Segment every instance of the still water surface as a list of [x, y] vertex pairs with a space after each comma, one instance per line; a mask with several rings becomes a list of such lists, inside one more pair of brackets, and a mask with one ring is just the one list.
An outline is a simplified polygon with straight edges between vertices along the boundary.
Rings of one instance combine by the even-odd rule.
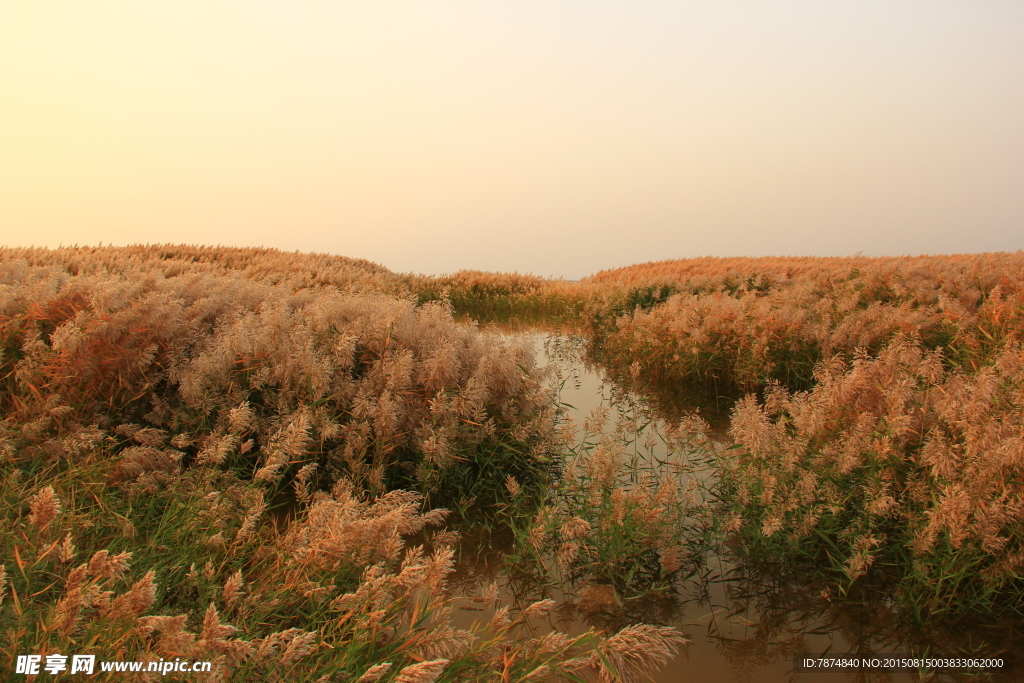
[[[552, 629], [579, 635], [589, 628], [612, 629], [639, 622], [676, 626], [691, 641], [689, 646], [655, 678], [661, 683], [684, 681], [735, 681], [743, 683], [881, 681], [951, 680], [994, 681], [1024, 680], [1011, 673], [975, 677], [950, 674], [922, 678], [916, 671], [797, 673], [793, 660], [800, 654], [889, 653], [984, 655], [1020, 648], [1017, 624], [982, 624], [966, 630], [962, 624], [941, 625], [924, 630], [902, 624], [884, 598], [840, 601], [828, 595], [823, 586], [808, 585], [809, 581], [768, 570], [744, 567], [727, 556], [727, 549], [709, 555], [701, 571], [676, 585], [675, 594], [624, 601], [586, 584], [540, 585], [510, 578], [506, 571], [503, 541], [491, 537], [485, 547], [467, 552], [453, 582], [456, 595], [478, 596], [489, 583], [498, 582], [503, 603], [523, 607], [538, 599], [553, 598], [558, 605], [545, 621], [533, 624], [539, 633]], [[562, 332], [527, 329], [512, 332], [535, 346], [539, 363], [552, 365], [551, 383], [560, 387], [560, 399], [577, 425], [604, 405], [624, 419], [634, 419], [639, 415], [652, 415], [655, 429], [667, 417], [664, 403], [654, 410], [644, 399], [614, 381], [611, 373], [586, 360], [586, 339]], [[463, 628], [492, 616], [471, 598], [461, 599], [458, 619]], [[719, 420], [712, 431], [717, 441], [727, 441], [726, 426]], [[664, 443], [653, 443], [654, 454], [665, 458]], [[674, 418], [690, 406], [676, 406]]]

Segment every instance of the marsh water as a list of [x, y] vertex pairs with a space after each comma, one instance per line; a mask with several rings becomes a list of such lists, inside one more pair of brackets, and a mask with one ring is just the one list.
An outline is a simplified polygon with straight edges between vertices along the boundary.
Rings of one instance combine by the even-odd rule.
[[[832, 683], [842, 681], [992, 680], [999, 681], [1024, 680], [1014, 670], [976, 675], [949, 673], [922, 675], [915, 671], [799, 672], [794, 660], [806, 654], [905, 654], [915, 656], [1012, 656], [1021, 650], [1020, 623], [961, 620], [922, 626], [903, 618], [891, 600], [866, 588], [860, 595], [833, 596], [813, 578], [793, 575], [768, 565], [739, 561], [723, 545], [708, 553], [670, 591], [624, 600], [609, 587], [582, 582], [529, 580], [509, 573], [506, 558], [512, 540], [490, 535], [482, 544], [466, 538], [462, 560], [452, 584], [456, 595], [469, 596], [458, 601], [457, 619], [464, 628], [491, 616], [477, 598], [490, 583], [497, 582], [503, 603], [522, 608], [538, 599], [553, 598], [558, 606], [544, 619], [532, 624], [539, 634], [552, 629], [579, 635], [592, 626], [605, 631], [638, 622], [675, 626], [691, 643], [654, 679], [660, 682], [705, 681]], [[563, 330], [521, 328], [504, 332], [520, 336], [534, 346], [539, 363], [552, 365], [548, 381], [560, 389], [560, 400], [577, 426], [602, 407], [613, 414], [604, 427], [609, 430], [616, 421], [643, 419], [651, 431], [694, 408], [709, 417], [714, 440], [723, 447], [727, 445], [727, 413], [716, 404], [697, 406], [685, 399], [666, 400], [664, 396], [642, 396], [622, 382], [623, 373], [601, 366], [587, 356], [587, 339]], [[645, 445], [655, 461], [665, 460], [665, 444], [650, 438]]]

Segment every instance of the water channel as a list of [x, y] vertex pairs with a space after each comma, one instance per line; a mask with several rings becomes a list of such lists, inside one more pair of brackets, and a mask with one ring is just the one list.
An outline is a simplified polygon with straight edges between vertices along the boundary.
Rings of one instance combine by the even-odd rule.
[[[546, 618], [533, 624], [539, 634], [554, 629], [576, 635], [592, 626], [604, 630], [641, 622], [674, 626], [684, 633], [691, 643], [654, 679], [660, 683], [687, 681], [734, 681], [743, 683], [881, 681], [1023, 681], [1012, 670], [993, 675], [939, 674], [920, 676], [917, 671], [797, 672], [795, 662], [797, 655], [851, 653], [980, 656], [1021, 652], [1020, 624], [963, 622], [918, 627], [904, 622], [885, 596], [835, 599], [821, 585], [764, 567], [743, 566], [724, 548], [709, 553], [699, 571], [676, 583], [674, 592], [635, 599], [595, 601], [588, 596], [595, 587], [577, 583], [529, 584], [509, 578], [501, 541], [490, 538], [486, 548], [465, 554], [452, 585], [457, 595], [470, 596], [460, 600], [457, 619], [464, 628], [493, 614], [481, 608], [477, 597], [491, 581], [498, 584], [503, 604], [523, 607], [538, 599], [553, 598], [558, 605]], [[549, 381], [560, 387], [560, 399], [578, 426], [597, 409], [608, 408], [616, 419], [607, 420], [605, 429], [611, 429], [617, 420], [653, 419], [648, 429], [654, 430], [692, 406], [667, 406], [659, 399], [658, 406], [613, 379], [613, 373], [587, 360], [586, 339], [564, 331], [522, 329], [506, 333], [522, 335], [535, 347], [539, 363], [553, 365]], [[721, 447], [727, 445], [727, 426], [712, 408], [712, 437]], [[647, 441], [655, 458], [667, 458], [664, 444], [656, 439]]]

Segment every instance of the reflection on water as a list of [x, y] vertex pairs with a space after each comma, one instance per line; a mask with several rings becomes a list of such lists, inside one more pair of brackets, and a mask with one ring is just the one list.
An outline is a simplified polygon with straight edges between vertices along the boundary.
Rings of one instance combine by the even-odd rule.
[[[540, 633], [553, 628], [577, 636], [592, 626], [606, 631], [639, 622], [676, 626], [692, 644], [658, 675], [657, 682], [712, 681], [832, 683], [842, 681], [1024, 681], [1014, 670], [976, 675], [949, 673], [919, 675], [916, 671], [884, 671], [795, 673], [794, 658], [800, 654], [850, 653], [873, 654], [903, 653], [915, 656], [1015, 656], [1024, 667], [1024, 629], [1019, 622], [934, 623], [925, 628], [915, 626], [883, 591], [864, 588], [839, 600], [812, 579], [772, 565], [755, 565], [730, 556], [727, 548], [720, 548], [675, 585], [675, 594], [658, 594], [624, 600], [609, 587], [581, 581], [574, 584], [507, 569], [505, 559], [514, 543], [510, 533], [506, 537], [491, 535], [482, 543], [469, 536], [463, 541], [463, 560], [452, 582], [456, 595], [479, 596], [488, 584], [497, 583], [503, 604], [522, 608], [539, 599], [554, 598], [559, 606], [533, 627]], [[649, 420], [650, 434], [677, 418], [694, 404], [664, 410], [664, 393], [653, 401], [637, 395], [628, 369], [608, 370], [588, 359], [585, 338], [564, 332], [529, 329], [505, 332], [526, 336], [537, 350], [539, 361], [553, 365], [550, 377], [577, 428], [603, 407], [610, 407], [620, 419]], [[471, 597], [458, 600], [456, 614], [461, 627], [490, 619], [492, 613]], [[656, 459], [668, 459], [664, 441], [648, 439], [646, 445]], [[715, 441], [725, 440], [725, 425], [717, 422]]]

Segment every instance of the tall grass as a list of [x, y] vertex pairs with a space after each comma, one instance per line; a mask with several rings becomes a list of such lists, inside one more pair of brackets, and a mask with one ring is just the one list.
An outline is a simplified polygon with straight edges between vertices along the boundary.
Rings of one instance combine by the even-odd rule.
[[[599, 273], [573, 285], [583, 302], [579, 322], [590, 335], [590, 357], [636, 387], [691, 389], [736, 402], [731, 424], [736, 448], [720, 461], [720, 524], [753, 553], [792, 557], [832, 569], [842, 591], [868, 575], [895, 587], [921, 615], [997, 609], [1020, 600], [1021, 509], [1018, 485], [1022, 418], [1019, 366], [1024, 317], [1024, 252], [1015, 253], [889, 258], [821, 258], [698, 259], [647, 264]], [[567, 547], [584, 546], [561, 536], [595, 526], [579, 505], [571, 515], [567, 507], [542, 524]], [[604, 524], [612, 515], [592, 496], [589, 508]], [[628, 484], [608, 485], [609, 494], [621, 499]], [[627, 575], [630, 570], [620, 567], [608, 574]], [[600, 556], [593, 545], [584, 557]], [[644, 538], [638, 526], [631, 536]]]
[[[397, 275], [372, 263], [338, 257], [199, 247], [133, 247], [0, 250], [0, 467], [5, 516], [0, 621], [5, 655], [62, 651], [137, 659], [181, 656], [214, 660], [226, 680], [366, 680], [631, 680], [666, 661], [684, 642], [673, 630], [636, 624], [617, 634], [531, 636], [528, 621], [552, 606], [543, 601], [518, 614], [507, 608], [473, 632], [453, 627], [447, 582], [458, 533], [445, 527], [441, 503], [468, 520], [488, 506], [521, 527], [519, 554], [544, 572], [607, 585], [628, 596], [666, 588], [700, 560], [713, 528], [754, 559], [772, 557], [817, 570], [841, 596], [869, 583], [891, 589], [919, 616], [1014, 608], [1022, 598], [1024, 417], [1024, 253], [880, 259], [707, 259], [646, 265], [599, 274], [578, 283], [466, 271], [442, 278]], [[604, 432], [593, 415], [584, 442], [568, 452], [550, 392], [528, 346], [455, 319], [464, 313], [490, 319], [512, 316], [574, 322], [589, 334], [591, 355], [640, 387], [682, 387], [738, 399], [732, 416], [733, 449], [719, 455], [705, 484], [718, 499], [712, 508], [683, 469], [636, 458], [634, 449], [650, 431], [643, 421]], [[679, 455], [691, 448], [680, 428], [667, 436]]]
[[250, 250], [143, 247], [125, 249], [5, 250], [0, 275], [0, 459], [4, 518], [0, 630], [4, 655], [68, 652], [118, 659], [210, 659], [220, 680], [396, 681], [633, 679], [667, 661], [683, 641], [671, 628], [633, 626], [613, 635], [531, 637], [524, 626], [546, 603], [517, 614], [508, 610], [471, 632], [452, 627], [448, 586], [457, 532], [440, 528], [447, 513], [422, 501], [464, 500], [483, 489], [507, 498], [511, 494], [491, 481], [499, 468], [543, 482], [555, 453], [554, 405], [528, 347], [453, 320], [449, 306], [440, 302], [421, 305], [386, 292], [402, 289], [385, 270], [363, 262]]
[[440, 472], [466, 461], [469, 453], [502, 444], [527, 462], [545, 454], [553, 407], [527, 348], [456, 323], [440, 303], [422, 306], [381, 294], [355, 294], [333, 290], [300, 290], [224, 275], [159, 277], [130, 281], [117, 276], [75, 276], [31, 267], [0, 291], [0, 405], [7, 416], [5, 438], [23, 459], [70, 457], [91, 438], [120, 438], [125, 471], [160, 471], [175, 463], [233, 467], [273, 484], [285, 480], [307, 465], [318, 465], [317, 478], [347, 476], [378, 492], [400, 476], [430, 488]]
[[[699, 450], [704, 441], [692, 433], [703, 434], [706, 425], [693, 417], [680, 425], [661, 427], [650, 416], [635, 410], [614, 411], [609, 405], [601, 405], [584, 423], [582, 433], [574, 435], [575, 445], [565, 450], [559, 476], [533, 517], [517, 528], [516, 549], [511, 561], [518, 571], [534, 572], [585, 588], [594, 584], [614, 587], [616, 594], [632, 599], [657, 591], [669, 591], [685, 572], [692, 576], [701, 564], [710, 539], [710, 508], [703, 496], [702, 467], [707, 455]], [[575, 433], [571, 421], [562, 426], [567, 433]], [[614, 426], [608, 424], [613, 412], [618, 412]], [[517, 483], [510, 481], [510, 486], [519, 494]]]
[[[675, 275], [678, 279], [665, 286], [679, 291], [652, 305], [637, 305], [617, 316], [596, 317], [593, 332], [602, 359], [625, 367], [638, 360], [650, 381], [685, 383], [736, 395], [778, 382], [795, 389], [811, 389], [815, 364], [838, 353], [849, 359], [858, 348], [874, 354], [899, 334], [916, 333], [927, 348], [949, 347], [948, 360], [981, 367], [1007, 338], [1018, 338], [1022, 322], [1024, 253], [950, 257], [919, 257], [904, 259], [722, 259], [720, 272], [714, 273], [715, 260], [705, 260], [689, 270], [690, 262], [674, 262], [593, 277], [609, 289], [642, 286], [648, 277]], [[628, 302], [637, 290], [624, 289], [620, 297]], [[617, 312], [623, 304], [617, 303], [605, 310]]]
[[[5, 512], [4, 585], [0, 589], [0, 649], [10, 662], [18, 654], [95, 654], [100, 659], [213, 661], [211, 680], [329, 681], [581, 680], [596, 674], [604, 680], [637, 680], [637, 673], [659, 667], [683, 642], [673, 630], [655, 627], [629, 628], [608, 637], [591, 631], [574, 638], [558, 632], [534, 638], [526, 624], [551, 606], [543, 602], [516, 613], [500, 606], [491, 621], [466, 630], [451, 625], [452, 599], [445, 585], [452, 568], [454, 534], [441, 528], [446, 511], [421, 512], [419, 494], [396, 490], [375, 498], [359, 497], [350, 484], [341, 481], [330, 491], [316, 493], [283, 530], [270, 519], [263, 486], [219, 470], [191, 468], [157, 489], [142, 482], [103, 487], [103, 481], [115, 473], [116, 462], [98, 451], [75, 467], [53, 464], [28, 475], [9, 470], [1, 486]], [[427, 547], [410, 544], [409, 537], [426, 528]]]
[[738, 445], [723, 462], [719, 496], [729, 509], [724, 527], [739, 534], [747, 547], [829, 566], [842, 577], [841, 590], [867, 575], [894, 584], [914, 608], [926, 614], [972, 610], [1017, 610], [1024, 593], [1024, 526], [1021, 485], [1024, 465], [1024, 353], [1018, 343], [1007, 343], [991, 364], [976, 372], [946, 368], [941, 351], [924, 349], [918, 341], [900, 337], [874, 357], [862, 353], [849, 364], [838, 357], [817, 366], [817, 385], [810, 391], [794, 393], [775, 385], [761, 404], [749, 396], [735, 408], [731, 432]]

